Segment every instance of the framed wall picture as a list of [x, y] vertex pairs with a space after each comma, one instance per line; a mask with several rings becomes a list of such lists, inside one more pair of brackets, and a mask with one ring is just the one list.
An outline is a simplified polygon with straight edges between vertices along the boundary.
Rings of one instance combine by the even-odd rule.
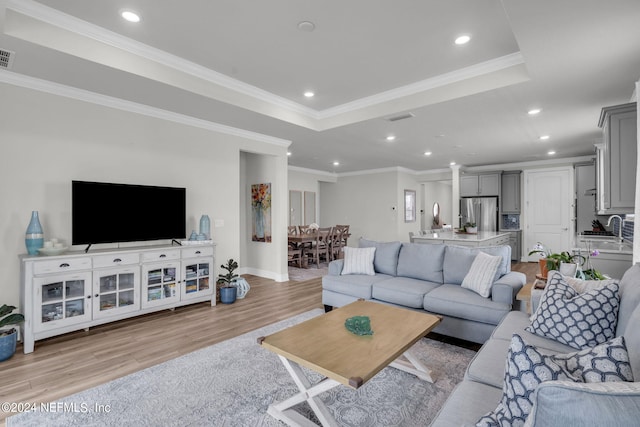
[[263, 242], [271, 242], [271, 183], [264, 183], [260, 184], [252, 184], [251, 189], [252, 221], [253, 225], [252, 234], [252, 241]]
[[416, 190], [404, 190], [404, 214], [405, 222], [416, 222]]

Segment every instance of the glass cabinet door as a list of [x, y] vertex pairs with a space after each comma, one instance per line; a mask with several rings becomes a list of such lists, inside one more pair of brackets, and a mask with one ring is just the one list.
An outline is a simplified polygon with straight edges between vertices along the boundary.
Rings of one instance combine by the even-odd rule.
[[40, 331], [67, 326], [91, 320], [91, 296], [90, 292], [91, 272], [72, 274], [54, 275], [35, 278], [34, 282], [36, 286], [35, 310], [34, 329]]
[[203, 296], [204, 295], [212, 295], [213, 291], [213, 282], [210, 276], [212, 261], [211, 259], [199, 259], [195, 260], [183, 261], [183, 284], [184, 282], [182, 299], [189, 299]]
[[94, 309], [93, 313], [95, 318], [117, 315], [121, 313], [136, 311], [140, 309], [139, 292], [139, 271], [138, 267], [121, 269], [111, 269], [94, 273]]
[[179, 283], [179, 278], [177, 274], [179, 271], [179, 263], [169, 263], [159, 264], [155, 266], [149, 266], [145, 267], [142, 290], [142, 307], [149, 307], [173, 303], [180, 300]]

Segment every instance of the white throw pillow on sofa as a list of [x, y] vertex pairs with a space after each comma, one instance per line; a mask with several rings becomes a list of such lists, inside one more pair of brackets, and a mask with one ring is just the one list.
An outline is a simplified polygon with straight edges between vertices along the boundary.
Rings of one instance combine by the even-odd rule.
[[376, 247], [359, 248], [345, 247], [343, 248], [344, 254], [344, 263], [341, 275], [358, 274], [375, 275], [374, 266], [373, 265]]
[[471, 290], [486, 298], [490, 296], [492, 285], [498, 268], [503, 257], [498, 256], [492, 256], [483, 252], [479, 252], [476, 256], [470, 268], [461, 285], [463, 287]]

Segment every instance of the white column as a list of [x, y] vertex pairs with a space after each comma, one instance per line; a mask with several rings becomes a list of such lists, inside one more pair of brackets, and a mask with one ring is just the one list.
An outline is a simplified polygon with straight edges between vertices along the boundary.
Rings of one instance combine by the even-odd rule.
[[450, 167], [452, 171], [452, 226], [455, 228], [459, 227], [460, 203], [460, 165], [451, 165]]
[[[635, 216], [634, 229], [633, 254], [633, 264], [640, 262], [640, 181], [638, 178], [640, 174], [638, 170], [636, 172], [636, 183], [635, 206], [634, 212]], [[640, 92], [640, 81], [638, 81], [634, 90], [636, 104], [638, 102], [638, 95]], [[637, 165], [640, 160], [640, 132], [637, 132], [638, 149], [637, 152]], [[640, 115], [637, 114], [637, 127], [640, 131]]]

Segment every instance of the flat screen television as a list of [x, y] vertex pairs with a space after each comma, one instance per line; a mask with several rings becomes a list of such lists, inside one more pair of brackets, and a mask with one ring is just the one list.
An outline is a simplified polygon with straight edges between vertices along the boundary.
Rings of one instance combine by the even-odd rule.
[[72, 245], [143, 241], [186, 238], [186, 189], [182, 188], [81, 181], [73, 180], [72, 185]]

